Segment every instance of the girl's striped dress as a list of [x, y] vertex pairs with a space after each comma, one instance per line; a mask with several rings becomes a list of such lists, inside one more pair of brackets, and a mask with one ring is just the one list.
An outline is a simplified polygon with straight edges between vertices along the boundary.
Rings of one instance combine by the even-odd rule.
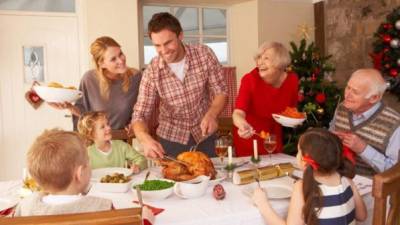
[[355, 205], [353, 197], [353, 192], [347, 177], [341, 177], [341, 184], [337, 186], [329, 186], [322, 184], [319, 185], [320, 190], [321, 189], [323, 197], [323, 206], [318, 216], [321, 225], [351, 225], [355, 224]]

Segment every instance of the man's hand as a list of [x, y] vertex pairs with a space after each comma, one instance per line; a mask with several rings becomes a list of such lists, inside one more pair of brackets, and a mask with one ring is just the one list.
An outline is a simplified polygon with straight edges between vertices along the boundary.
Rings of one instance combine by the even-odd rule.
[[247, 139], [254, 135], [254, 130], [252, 126], [249, 124], [248, 124], [246, 120], [242, 120], [237, 124], [238, 130], [238, 135], [242, 138]]
[[367, 145], [360, 137], [352, 132], [342, 132], [334, 131], [334, 132], [342, 141], [343, 145], [347, 146], [348, 147], [353, 151], [359, 154], [363, 152]]
[[203, 118], [200, 124], [201, 132], [202, 132], [202, 136], [206, 136], [215, 132], [218, 128], [218, 123], [216, 117], [206, 114]]
[[150, 136], [149, 136], [142, 140], [141, 143], [143, 146], [144, 151], [144, 155], [149, 158], [154, 159], [158, 158], [162, 158], [165, 152], [161, 144], [155, 140]]

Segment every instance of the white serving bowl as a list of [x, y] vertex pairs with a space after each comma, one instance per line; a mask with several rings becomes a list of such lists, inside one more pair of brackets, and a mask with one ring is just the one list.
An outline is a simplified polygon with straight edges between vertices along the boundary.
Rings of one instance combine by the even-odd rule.
[[[162, 200], [167, 198], [172, 194], [174, 189], [174, 185], [173, 185], [170, 187], [165, 189], [159, 190], [141, 190], [142, 197], [146, 200]], [[136, 185], [140, 185], [142, 183], [137, 183], [132, 186], [133, 192], [136, 192], [135, 187]], [[156, 179], [170, 182], [175, 183], [175, 181], [166, 179]], [[150, 178], [149, 180], [151, 180]]]
[[78, 90], [63, 88], [58, 88], [43, 86], [34, 86], [34, 91], [38, 94], [40, 98], [47, 102], [52, 102], [57, 103], [70, 102], [70, 103], [74, 102], [80, 98], [82, 97], [82, 92]]
[[121, 193], [127, 192], [130, 188], [132, 183], [132, 178], [129, 182], [123, 183], [101, 183], [100, 180], [103, 177], [107, 175], [111, 175], [115, 173], [120, 173], [126, 176], [130, 175], [132, 171], [130, 169], [124, 168], [115, 167], [112, 167], [108, 168], [104, 168], [96, 169], [92, 170], [92, 175], [91, 180], [93, 184], [92, 188], [98, 191], [108, 192]]
[[206, 191], [210, 180], [210, 177], [202, 175], [188, 181], [178, 182], [177, 182], [174, 187], [174, 191], [176, 195], [182, 198], [195, 198], [200, 197], [205, 194]]
[[294, 118], [283, 116], [279, 114], [272, 114], [272, 116], [276, 122], [277, 122], [283, 126], [288, 127], [295, 127], [302, 124], [305, 121], [306, 117], [306, 116], [303, 118]]

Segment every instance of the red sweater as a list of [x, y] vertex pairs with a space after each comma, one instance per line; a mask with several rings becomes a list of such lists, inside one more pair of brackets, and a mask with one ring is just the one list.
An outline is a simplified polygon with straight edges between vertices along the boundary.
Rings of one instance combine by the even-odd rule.
[[[236, 102], [235, 108], [242, 110], [246, 113], [246, 120], [257, 132], [261, 132], [263, 130], [277, 136], [277, 148], [275, 153], [282, 152], [282, 127], [272, 118], [272, 114], [284, 111], [287, 106], [292, 107], [297, 107], [298, 89], [298, 79], [296, 74], [289, 71], [286, 79], [278, 89], [265, 82], [260, 76], [257, 68], [256, 68], [242, 78], [240, 87]], [[235, 126], [233, 133], [233, 138], [236, 154], [238, 156], [248, 156], [253, 154], [253, 139], [256, 138], [258, 143], [258, 154], [266, 154], [261, 138], [254, 136], [249, 139], [240, 138], [237, 133], [237, 129]]]

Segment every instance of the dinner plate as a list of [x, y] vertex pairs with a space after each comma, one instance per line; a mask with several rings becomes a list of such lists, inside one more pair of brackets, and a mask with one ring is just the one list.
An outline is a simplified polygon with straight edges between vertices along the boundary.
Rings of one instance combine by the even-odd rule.
[[[287, 185], [275, 184], [266, 184], [268, 185], [263, 185], [262, 188], [265, 189], [267, 193], [267, 197], [270, 199], [286, 199], [291, 197], [292, 193], [292, 187], [291, 187]], [[246, 187], [242, 190], [244, 194], [250, 197], [252, 196], [255, 189], [255, 186], [250, 186]]]
[[217, 171], [216, 178], [212, 180], [209, 180], [209, 186], [213, 186], [219, 183], [225, 179], [226, 179], [227, 176], [226, 173], [222, 173], [221, 171]]
[[0, 197], [0, 211], [2, 211], [13, 207], [17, 205], [19, 201], [19, 198], [15, 197]]

